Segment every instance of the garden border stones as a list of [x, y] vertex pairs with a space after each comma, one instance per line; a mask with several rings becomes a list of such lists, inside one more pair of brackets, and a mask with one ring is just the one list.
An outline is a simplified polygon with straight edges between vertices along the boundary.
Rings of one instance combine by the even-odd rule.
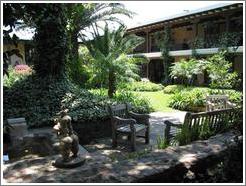
[[232, 131], [220, 134], [203, 141], [197, 141], [185, 146], [173, 147], [169, 147], [163, 150], [154, 150], [154, 151], [136, 159], [117, 161], [113, 161], [105, 155], [94, 153], [86, 155], [86, 163], [80, 167], [75, 168], [70, 170], [54, 168], [50, 163], [55, 158], [51, 156], [39, 158], [34, 162], [29, 160], [24, 160], [5, 165], [3, 176], [6, 182], [16, 182], [20, 183], [29, 182], [37, 183], [35, 182], [76, 183], [115, 183], [119, 182], [123, 183], [130, 182], [180, 182], [184, 181], [184, 177], [192, 177], [192, 171], [204, 171], [200, 169], [206, 169], [228, 157], [227, 156], [228, 152], [230, 152], [241, 146], [243, 139], [236, 133]]

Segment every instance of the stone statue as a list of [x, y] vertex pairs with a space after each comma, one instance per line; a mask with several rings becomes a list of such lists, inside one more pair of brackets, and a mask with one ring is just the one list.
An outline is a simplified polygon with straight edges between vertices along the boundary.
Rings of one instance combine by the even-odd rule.
[[[59, 119], [55, 119], [55, 125], [53, 128], [55, 131], [59, 140], [59, 146], [60, 152], [62, 156], [62, 159], [60, 159], [55, 162], [55, 166], [59, 167], [63, 167], [60, 165], [66, 165], [67, 166], [69, 162], [71, 162], [78, 157], [79, 145], [79, 141], [78, 136], [74, 133], [71, 122], [71, 117], [67, 114], [68, 110], [66, 109], [61, 112], [61, 115]], [[71, 154], [72, 152], [72, 156]]]

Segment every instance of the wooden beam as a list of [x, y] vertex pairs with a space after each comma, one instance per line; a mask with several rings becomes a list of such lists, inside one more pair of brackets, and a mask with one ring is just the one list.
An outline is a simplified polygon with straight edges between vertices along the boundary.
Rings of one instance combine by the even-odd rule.
[[197, 21], [193, 23], [193, 32], [196, 38], [198, 35], [198, 21]]
[[146, 53], [150, 52], [149, 51], [149, 31], [146, 31]]
[[226, 15], [226, 32], [229, 32], [229, 29], [230, 17], [229, 15]]

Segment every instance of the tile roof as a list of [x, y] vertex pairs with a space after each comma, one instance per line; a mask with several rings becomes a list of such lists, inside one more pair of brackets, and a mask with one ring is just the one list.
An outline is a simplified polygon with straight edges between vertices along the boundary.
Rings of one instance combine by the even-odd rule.
[[228, 6], [235, 5], [239, 4], [237, 3], [222, 3], [214, 5], [198, 9], [187, 12], [182, 13], [166, 17], [162, 18], [160, 18], [150, 21], [146, 21], [146, 22], [139, 25], [133, 27], [129, 27], [128, 30], [128, 31], [137, 29], [143, 27], [157, 24], [174, 19], [183, 17], [204, 12], [211, 10], [218, 9]]

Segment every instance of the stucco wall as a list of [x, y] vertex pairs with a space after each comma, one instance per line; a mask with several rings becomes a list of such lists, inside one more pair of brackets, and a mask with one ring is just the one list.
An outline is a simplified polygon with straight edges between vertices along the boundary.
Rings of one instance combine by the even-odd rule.
[[182, 27], [173, 29], [172, 34], [173, 34], [172, 36], [174, 40], [175, 45], [178, 45], [176, 46], [181, 47], [183, 42], [184, 42], [185, 39], [186, 41], [186, 42], [190, 47], [190, 44], [193, 40], [195, 36], [194, 37], [194, 33], [193, 29], [189, 30], [186, 29], [190, 27], [192, 28], [192, 26], [187, 26], [189, 27]]
[[18, 43], [18, 44], [17, 48], [15, 45], [11, 44], [4, 44], [3, 46], [3, 50], [4, 52], [7, 51], [14, 49], [18, 49], [20, 52], [20, 53], [23, 57], [23, 59], [19, 57], [16, 55], [15, 54], [10, 57], [10, 63], [11, 65], [15, 65], [16, 61], [20, 64], [26, 64], [25, 57], [25, 47], [24, 43]]

